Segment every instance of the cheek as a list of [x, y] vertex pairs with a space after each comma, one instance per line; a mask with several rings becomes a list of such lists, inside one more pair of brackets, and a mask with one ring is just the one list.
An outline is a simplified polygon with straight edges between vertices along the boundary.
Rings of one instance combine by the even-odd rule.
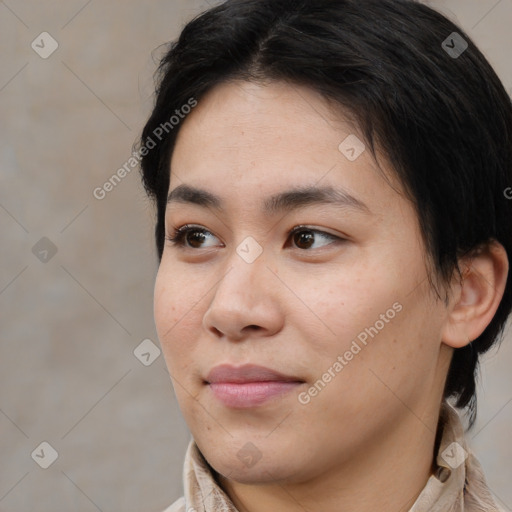
[[392, 307], [398, 296], [393, 285], [380, 277], [365, 271], [354, 273], [339, 273], [336, 277], [332, 272], [328, 275], [316, 280], [316, 285], [312, 281], [304, 280], [298, 281], [294, 289], [297, 296], [301, 298], [302, 302], [296, 310], [297, 321], [309, 330], [311, 337], [313, 328], [315, 335], [310, 339], [319, 339], [321, 344], [339, 350], [344, 349], [357, 335], [377, 322], [381, 323], [380, 316], [390, 310], [386, 320], [400, 314]]
[[154, 318], [157, 331], [161, 342], [163, 343], [169, 332], [178, 321], [179, 315], [175, 284], [162, 269], [162, 264], [158, 271], [155, 282], [154, 293]]
[[190, 333], [199, 332], [197, 327], [198, 317], [197, 307], [193, 308], [198, 301], [192, 287], [188, 287], [184, 281], [179, 279], [180, 272], [169, 272], [161, 264], [155, 281], [154, 296], [154, 319], [157, 332], [169, 370], [173, 373], [177, 372], [181, 373], [189, 364], [188, 359], [192, 352], [195, 341]]
[[[297, 282], [295, 290], [308, 306], [307, 312], [303, 305], [292, 314], [304, 334], [303, 340], [314, 340], [315, 362], [315, 373], [327, 371], [339, 357], [346, 354], [343, 372], [361, 384], [369, 380], [373, 382], [375, 378], [368, 368], [398, 384], [416, 371], [421, 372], [436, 361], [436, 331], [439, 327], [428, 310], [429, 302], [422, 287], [411, 294], [412, 285], [417, 279], [417, 273], [403, 273], [401, 279], [394, 279], [394, 272], [387, 272], [381, 266], [373, 265], [356, 274], [338, 275], [334, 281], [332, 274], [312, 288], [307, 281]], [[311, 346], [305, 349], [310, 354]]]

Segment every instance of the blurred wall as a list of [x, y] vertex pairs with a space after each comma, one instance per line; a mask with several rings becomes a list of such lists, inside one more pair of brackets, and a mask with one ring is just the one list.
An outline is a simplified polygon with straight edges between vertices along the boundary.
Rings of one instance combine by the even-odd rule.
[[[92, 193], [126, 163], [152, 104], [154, 62], [150, 54], [161, 44], [175, 38], [185, 21], [215, 2], [195, 0], [90, 0], [54, 1], [0, 0], [0, 222], [1, 244], [0, 293], [0, 511], [18, 512], [101, 511], [160, 511], [182, 494], [182, 464], [189, 433], [178, 408], [153, 324], [153, 284], [157, 268], [153, 239], [153, 210], [142, 189], [136, 167], [100, 200]], [[512, 424], [512, 341], [510, 332], [498, 355], [490, 355], [484, 363], [478, 422], [469, 439], [484, 467], [491, 488], [505, 508], [512, 511], [512, 450], [509, 438]], [[428, 2], [460, 23], [491, 61], [507, 88], [511, 90], [512, 0], [452, 0], [445, 2]]]

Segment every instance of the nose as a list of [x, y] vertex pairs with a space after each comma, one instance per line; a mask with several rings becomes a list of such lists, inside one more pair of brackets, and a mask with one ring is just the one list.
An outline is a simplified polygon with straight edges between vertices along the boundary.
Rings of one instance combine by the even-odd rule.
[[240, 341], [248, 337], [264, 337], [273, 335], [281, 329], [283, 320], [278, 291], [281, 286], [273, 271], [266, 264], [262, 255], [250, 264], [235, 253], [229, 262], [228, 269], [215, 287], [209, 306], [203, 317], [203, 328], [218, 337], [223, 337], [235, 341]]

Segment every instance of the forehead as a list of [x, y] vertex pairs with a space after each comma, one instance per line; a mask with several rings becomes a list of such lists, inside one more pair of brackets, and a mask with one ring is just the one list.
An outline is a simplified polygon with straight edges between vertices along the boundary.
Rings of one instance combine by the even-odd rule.
[[342, 135], [354, 134], [357, 129], [348, 119], [334, 112], [333, 109], [321, 95], [312, 89], [282, 82], [273, 82], [262, 84], [241, 81], [223, 82], [211, 89], [199, 102], [182, 124], [178, 137], [178, 141], [188, 135], [197, 139], [196, 144], [236, 150], [245, 146], [247, 150], [251, 149], [253, 140], [257, 139], [259, 143], [266, 143], [265, 147], [253, 147], [255, 155], [263, 150], [271, 151], [277, 142], [286, 141], [298, 149], [301, 141], [307, 140], [315, 142], [314, 150], [331, 147], [334, 142], [336, 148]]
[[[333, 110], [324, 98], [309, 88], [276, 82], [263, 85], [245, 82], [228, 82], [218, 85], [203, 97], [181, 125], [171, 160], [171, 191], [184, 183], [212, 191], [217, 196], [235, 197], [242, 201], [250, 201], [251, 197], [276, 195], [280, 191], [303, 187], [328, 187], [340, 189], [361, 203], [373, 202], [378, 198], [390, 200], [383, 191], [384, 186], [389, 187], [353, 123]], [[397, 193], [391, 189], [386, 194]]]

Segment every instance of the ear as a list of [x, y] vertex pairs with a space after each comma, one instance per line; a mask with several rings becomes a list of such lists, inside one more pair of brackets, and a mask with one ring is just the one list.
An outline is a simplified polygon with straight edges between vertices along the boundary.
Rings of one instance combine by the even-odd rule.
[[509, 268], [507, 253], [500, 243], [494, 240], [459, 260], [460, 267], [462, 271], [462, 278], [456, 277], [452, 282], [447, 321], [443, 329], [442, 341], [447, 345], [454, 348], [459, 348], [465, 346], [482, 334], [493, 318], [503, 296], [507, 279]]

